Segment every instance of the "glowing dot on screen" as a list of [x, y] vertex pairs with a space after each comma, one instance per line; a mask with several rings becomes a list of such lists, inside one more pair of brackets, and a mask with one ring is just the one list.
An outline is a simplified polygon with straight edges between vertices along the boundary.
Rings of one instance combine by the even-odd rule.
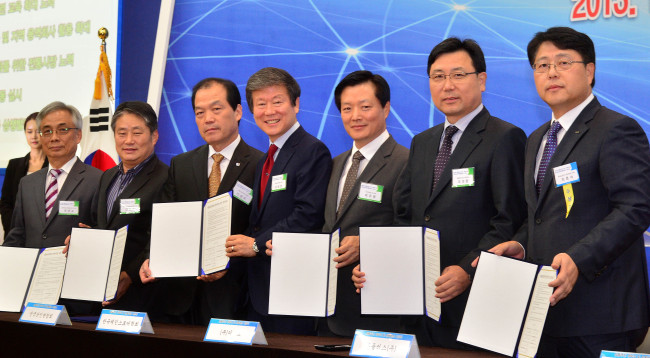
[[461, 5], [457, 4], [453, 6], [453, 9], [456, 11], [465, 11], [467, 10], [467, 6], [465, 5]]
[[349, 48], [345, 50], [345, 53], [349, 54], [347, 55], [356, 56], [359, 52], [359, 50], [354, 48]]

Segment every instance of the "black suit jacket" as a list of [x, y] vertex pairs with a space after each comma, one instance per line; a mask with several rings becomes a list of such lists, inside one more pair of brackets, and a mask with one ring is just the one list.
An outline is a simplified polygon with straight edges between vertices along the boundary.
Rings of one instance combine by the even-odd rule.
[[[463, 133], [444, 170], [434, 191], [432, 193], [434, 167], [444, 126], [440, 124], [415, 136], [412, 142], [408, 163], [398, 183], [397, 224], [424, 226], [439, 230], [441, 270], [452, 265], [458, 265], [471, 275], [475, 271], [469, 266], [482, 250], [487, 250], [499, 243], [509, 240], [525, 219], [525, 204], [523, 190], [523, 158], [526, 135], [518, 127], [494, 117], [484, 108], [469, 124]], [[470, 288], [452, 300], [442, 304], [441, 325], [459, 328]], [[452, 188], [452, 169], [474, 167], [475, 186]]]
[[[537, 154], [543, 137], [549, 127], [548, 123], [534, 131], [528, 139], [526, 151], [525, 183], [528, 219], [515, 238], [525, 246], [528, 260], [538, 264], [550, 265], [555, 255], [564, 252], [569, 254], [579, 269], [580, 273], [572, 292], [555, 306], [549, 309], [544, 334], [561, 337], [616, 333], [647, 327], [650, 321], [647, 267], [642, 233], [650, 224], [650, 152], [647, 136], [637, 122], [628, 117], [603, 107], [594, 99], [579, 115], [563, 137], [550, 161], [539, 197], [536, 192], [534, 174]], [[552, 168], [576, 161], [580, 178], [579, 182], [572, 184], [575, 200], [568, 217], [563, 191], [555, 186]]]
[[[5, 238], [11, 228], [11, 222], [20, 180], [22, 177], [26, 176], [29, 168], [30, 152], [25, 157], [19, 158], [15, 158], [10, 160], [7, 167], [3, 184], [0, 202], [0, 214], [4, 231]], [[42, 168], [47, 168], [49, 163], [46, 156]]]
[[[133, 282], [139, 281], [139, 269], [142, 263], [142, 253], [149, 244], [151, 228], [151, 216], [152, 204], [159, 197], [161, 189], [167, 178], [169, 167], [161, 161], [154, 154], [150, 161], [146, 164], [117, 198], [113, 204], [110, 216], [107, 217], [107, 192], [110, 185], [120, 170], [119, 165], [104, 172], [100, 180], [97, 228], [102, 229], [117, 230], [128, 225], [128, 232], [123, 256], [122, 271], [126, 271]], [[120, 200], [125, 199], [140, 198], [140, 214], [120, 214]]]
[[[390, 136], [381, 146], [358, 177], [351, 191], [338, 216], [336, 212], [340, 179], [344, 174], [344, 166], [353, 151], [349, 150], [334, 158], [332, 172], [328, 187], [325, 208], [325, 223], [323, 227], [323, 232], [330, 233], [340, 227], [340, 238], [359, 235], [359, 226], [392, 226], [394, 216], [393, 199], [396, 180], [408, 161], [408, 149], [400, 145]], [[398, 322], [397, 318], [385, 319], [374, 317], [361, 317], [360, 304], [360, 296], [356, 292], [351, 280], [352, 270], [359, 262], [338, 269], [336, 308], [335, 314], [327, 319], [329, 329], [335, 334], [345, 336], [353, 336], [356, 329], [364, 329], [386, 331], [394, 330]], [[382, 185], [383, 189], [381, 204], [357, 199], [361, 182]]]
[[[208, 199], [209, 192], [207, 163], [209, 150], [207, 144], [193, 150], [176, 156], [171, 160], [168, 179], [163, 188], [161, 201], [168, 202], [201, 201]], [[232, 318], [236, 310], [244, 279], [245, 269], [241, 260], [231, 259], [229, 271], [222, 279], [211, 283], [200, 282], [202, 293], [208, 301], [210, 312], [204, 312], [199, 314], [222, 318]], [[230, 191], [238, 181], [252, 189], [256, 164], [264, 154], [260, 151], [246, 144], [242, 139], [236, 149], [220, 184], [217, 195]], [[195, 277], [189, 278], [173, 278], [163, 279], [166, 288], [162, 290], [166, 296], [158, 298], [166, 301], [165, 313], [172, 315], [182, 315], [189, 310], [195, 298], [195, 292], [199, 283]], [[233, 198], [233, 211], [231, 227], [231, 234], [242, 234], [248, 225], [248, 220], [253, 200], [249, 206], [237, 199]]]
[[299, 127], [288, 139], [279, 152], [271, 172], [271, 176], [287, 174], [286, 190], [271, 192], [271, 178], [269, 178], [261, 205], [258, 209], [261, 175], [265, 157], [258, 162], [255, 176], [253, 206], [250, 215], [250, 223], [247, 234], [255, 238], [259, 251], [257, 256], [247, 259], [249, 294], [254, 310], [263, 316], [268, 314], [270, 271], [271, 258], [265, 254], [266, 241], [271, 240], [273, 232], [320, 232], [323, 225], [323, 212], [328, 181], [331, 173], [332, 163], [330, 152], [323, 143]]

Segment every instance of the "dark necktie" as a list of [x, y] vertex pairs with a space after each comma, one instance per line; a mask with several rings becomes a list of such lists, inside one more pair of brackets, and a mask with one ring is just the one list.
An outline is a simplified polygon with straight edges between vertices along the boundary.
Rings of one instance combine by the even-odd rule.
[[547, 139], [542, 156], [538, 170], [536, 185], [537, 194], [539, 195], [549, 163], [556, 149], [557, 145], [557, 135], [559, 131], [562, 127], [559, 121], [554, 121], [551, 126], [548, 132]]
[[445, 129], [445, 133], [442, 145], [438, 153], [435, 164], [434, 169], [434, 182], [432, 190], [436, 187], [441, 175], [447, 164], [451, 155], [453, 142], [452, 137], [458, 130], [458, 128], [452, 125], [450, 125]]
[[356, 151], [352, 159], [352, 163], [347, 173], [341, 197], [337, 211], [337, 214], [343, 206], [353, 187], [357, 179], [360, 162], [364, 157], [360, 151]]
[[263, 200], [264, 193], [269, 179], [272, 168], [274, 164], [274, 155], [278, 148], [275, 144], [271, 144], [268, 151], [266, 159], [264, 163], [261, 178], [260, 193], [259, 197], [258, 208], [260, 207]]

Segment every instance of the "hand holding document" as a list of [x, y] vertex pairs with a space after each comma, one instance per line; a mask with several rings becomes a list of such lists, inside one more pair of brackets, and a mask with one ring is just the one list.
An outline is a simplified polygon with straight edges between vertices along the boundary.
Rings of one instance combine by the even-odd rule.
[[113, 299], [116, 293], [121, 269], [123, 255], [127, 234], [127, 226], [116, 231], [92, 229], [73, 228], [70, 241], [61, 297], [65, 298], [101, 302]]
[[159, 203], [153, 205], [152, 217], [151, 245], [149, 266], [153, 275], [158, 278], [165, 277], [185, 277], [211, 274], [226, 269], [229, 262], [225, 249], [225, 243], [230, 233], [232, 210], [232, 200], [231, 193], [225, 193], [202, 202], [198, 201], [192, 202]]
[[337, 271], [333, 260], [337, 255], [335, 251], [339, 244], [339, 232], [338, 230], [331, 235], [325, 234], [273, 233], [273, 248], [271, 260], [271, 269], [269, 303], [269, 314], [323, 317], [332, 315], [335, 311], [337, 280]]
[[557, 276], [555, 270], [548, 266], [541, 266], [484, 252], [480, 257], [458, 336], [459, 341], [510, 356], [514, 355], [520, 331], [522, 333], [518, 349], [522, 356], [535, 356], [544, 324], [552, 290], [547, 284]]

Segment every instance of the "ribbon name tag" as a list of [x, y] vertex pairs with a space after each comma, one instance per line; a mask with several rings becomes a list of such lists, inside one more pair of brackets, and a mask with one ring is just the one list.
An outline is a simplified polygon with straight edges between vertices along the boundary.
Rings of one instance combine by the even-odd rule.
[[580, 181], [580, 179], [576, 161], [571, 163], [567, 164], [553, 168], [556, 186], [556, 187], [560, 187], [564, 185], [569, 184], [575, 183]]
[[419, 358], [420, 354], [416, 339], [414, 335], [383, 332], [360, 330], [358, 328], [355, 332], [354, 338], [350, 352], [350, 356], [379, 357], [402, 357]]
[[26, 306], [19, 320], [21, 322], [49, 325], [53, 326], [57, 324], [62, 325], [71, 325], [71, 322], [65, 306], [61, 305], [49, 305], [29, 302]]
[[261, 324], [257, 322], [230, 320], [212, 318], [210, 322], [203, 341], [230, 343], [246, 345], [250, 345], [255, 344], [264, 345], [268, 344], [264, 335]]
[[143, 312], [138, 312], [103, 309], [97, 324], [96, 330], [101, 331], [108, 331], [134, 334], [147, 333], [153, 334], [154, 332], [149, 319], [147, 313]]

